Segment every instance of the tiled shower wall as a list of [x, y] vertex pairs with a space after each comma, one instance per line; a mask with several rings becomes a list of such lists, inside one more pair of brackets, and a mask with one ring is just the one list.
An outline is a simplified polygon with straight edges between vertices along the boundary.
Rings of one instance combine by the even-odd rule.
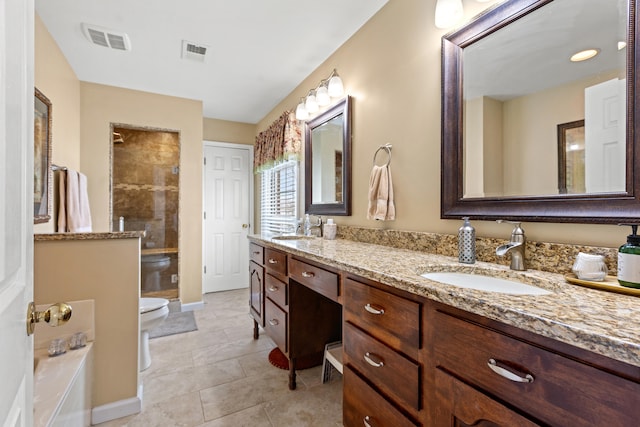
[[[178, 277], [178, 224], [179, 190], [179, 162], [180, 136], [178, 132], [129, 128], [114, 126], [114, 131], [122, 135], [124, 142], [113, 144], [112, 165], [112, 196], [113, 230], [118, 230], [118, 221], [120, 216], [124, 217], [125, 231], [144, 230], [145, 234], [141, 242], [142, 255], [151, 254], [159, 254], [169, 256], [171, 260], [171, 266], [161, 273], [160, 294], [156, 293], [152, 296], [178, 297], [178, 283], [171, 276]], [[142, 288], [142, 295], [150, 295], [149, 290]]]

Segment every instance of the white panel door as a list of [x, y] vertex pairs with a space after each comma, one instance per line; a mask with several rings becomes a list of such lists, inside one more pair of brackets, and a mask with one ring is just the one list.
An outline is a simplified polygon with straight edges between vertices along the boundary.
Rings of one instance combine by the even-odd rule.
[[34, 8], [32, 0], [2, 0], [0, 4], [0, 327], [0, 422], [4, 427], [33, 426], [33, 339], [26, 334], [26, 318], [27, 306], [33, 297], [33, 122], [34, 96], [33, 71]]
[[250, 210], [250, 197], [249, 184], [251, 176], [249, 148], [240, 148], [220, 143], [220, 145], [204, 145], [205, 167], [204, 198], [205, 215], [204, 227], [204, 267], [203, 292], [207, 293], [249, 287], [248, 264], [248, 241]]
[[626, 80], [613, 79], [585, 89], [585, 185], [587, 193], [614, 192], [625, 191], [626, 151], [626, 125], [625, 121], [626, 103]]

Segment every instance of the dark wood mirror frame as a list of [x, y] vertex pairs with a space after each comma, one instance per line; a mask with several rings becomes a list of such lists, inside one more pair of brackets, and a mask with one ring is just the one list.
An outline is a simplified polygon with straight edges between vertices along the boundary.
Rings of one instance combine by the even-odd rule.
[[636, 75], [635, 71], [640, 53], [639, 45], [635, 29], [638, 25], [637, 7], [640, 0], [629, 0], [629, 12], [627, 58], [627, 106], [626, 193], [612, 193], [572, 195], [563, 194], [546, 196], [522, 197], [463, 198], [463, 135], [462, 54], [465, 47], [545, 5], [554, 0], [512, 0], [503, 3], [488, 11], [466, 26], [442, 37], [442, 90], [441, 219], [458, 219], [463, 216], [484, 220], [504, 219], [539, 222], [604, 223], [637, 222], [640, 217], [640, 154], [635, 142], [635, 131], [640, 123], [640, 111], [635, 107], [640, 104], [636, 88], [640, 87], [640, 72]]
[[[351, 215], [351, 102], [351, 97], [348, 96], [338, 102], [333, 106], [318, 116], [306, 122], [305, 123], [305, 213], [320, 215], [330, 215], [347, 216]], [[341, 203], [312, 203], [312, 178], [313, 174], [312, 165], [312, 146], [313, 142], [311, 137], [313, 129], [326, 123], [340, 115], [344, 115], [343, 136], [342, 175], [342, 189], [343, 195]]]

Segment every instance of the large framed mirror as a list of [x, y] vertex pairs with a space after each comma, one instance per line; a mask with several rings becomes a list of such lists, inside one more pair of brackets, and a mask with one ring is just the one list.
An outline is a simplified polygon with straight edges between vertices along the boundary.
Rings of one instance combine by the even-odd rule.
[[351, 97], [348, 96], [321, 114], [305, 123], [305, 212], [318, 215], [336, 215], [347, 216], [351, 214]]
[[[464, 216], [489, 220], [502, 218], [514, 220], [549, 222], [601, 223], [636, 222], [640, 216], [640, 160], [635, 141], [635, 131], [639, 116], [636, 107], [636, 88], [639, 82], [635, 72], [639, 52], [636, 34], [638, 0], [510, 0], [496, 5], [464, 27], [444, 36], [442, 42], [442, 174], [441, 217], [454, 219]], [[584, 120], [584, 162], [580, 170], [559, 171], [558, 125]], [[596, 55], [587, 60], [570, 61], [572, 54], [589, 49]], [[560, 181], [564, 174], [581, 181], [575, 184], [570, 192]]]

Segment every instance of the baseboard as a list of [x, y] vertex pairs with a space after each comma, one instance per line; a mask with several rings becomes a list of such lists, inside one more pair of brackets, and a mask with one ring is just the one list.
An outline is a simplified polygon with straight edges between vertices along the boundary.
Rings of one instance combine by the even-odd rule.
[[136, 397], [122, 400], [92, 408], [91, 415], [91, 421], [92, 425], [98, 424], [135, 414], [140, 413], [142, 409], [143, 386], [141, 384], [138, 388], [138, 393]]
[[193, 311], [200, 310], [204, 308], [204, 301], [198, 301], [200, 302], [188, 303], [182, 303], [181, 307], [181, 311], [183, 312], [188, 311]]

